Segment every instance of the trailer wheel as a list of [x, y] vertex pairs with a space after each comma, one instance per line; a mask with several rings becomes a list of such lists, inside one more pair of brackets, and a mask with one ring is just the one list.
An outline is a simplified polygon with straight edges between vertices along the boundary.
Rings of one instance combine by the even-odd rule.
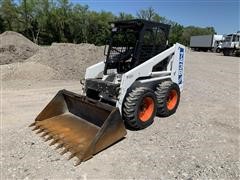
[[125, 101], [123, 104], [123, 118], [125, 121], [126, 126], [132, 129], [137, 130], [143, 129], [149, 126], [153, 123], [155, 115], [156, 115], [157, 107], [157, 101], [156, 96], [152, 90], [146, 87], [137, 87], [129, 93], [125, 99]]
[[179, 86], [171, 81], [162, 81], [164, 82], [160, 83], [156, 89], [155, 93], [157, 98], [158, 106], [157, 111], [157, 115], [160, 117], [166, 117], [170, 116], [176, 112], [180, 99], [180, 91]]

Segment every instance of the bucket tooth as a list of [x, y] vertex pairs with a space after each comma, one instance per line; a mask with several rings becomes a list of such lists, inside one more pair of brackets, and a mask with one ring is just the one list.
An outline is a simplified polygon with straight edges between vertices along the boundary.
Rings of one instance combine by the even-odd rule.
[[65, 148], [60, 154], [61, 155], [63, 155], [69, 151], [69, 148]]
[[61, 143], [57, 145], [55, 149], [56, 150], [61, 148], [65, 145], [62, 143]]
[[71, 154], [68, 158], [68, 160], [72, 159], [73, 157], [77, 155], [77, 153], [71, 153]]
[[40, 136], [43, 137], [44, 137], [49, 134], [49, 132], [45, 132]]
[[35, 133], [37, 134], [41, 133], [45, 130], [42, 128]]
[[80, 159], [78, 159], [74, 165], [75, 167], [81, 164], [82, 160]]
[[48, 137], [44, 140], [45, 142], [50, 140], [54, 138], [51, 136]]
[[31, 130], [34, 131], [40, 128], [40, 126], [38, 125], [36, 126]]
[[29, 127], [32, 127], [36, 125], [36, 122], [35, 122], [31, 124], [30, 123]]
[[58, 139], [54, 139], [49, 145], [51, 146], [55, 144], [60, 140]]

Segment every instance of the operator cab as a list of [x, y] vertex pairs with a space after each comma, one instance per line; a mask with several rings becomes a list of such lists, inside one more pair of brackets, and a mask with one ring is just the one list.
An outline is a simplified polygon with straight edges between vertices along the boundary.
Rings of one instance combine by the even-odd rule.
[[108, 50], [106, 54], [106, 59], [104, 73], [105, 75], [114, 70], [119, 74], [125, 73], [130, 70], [149, 59], [165, 50], [167, 47], [167, 43], [170, 26], [165, 24], [139, 19], [122, 21], [111, 22], [111, 35], [108, 44]]
[[[90, 98], [103, 101], [110, 104], [115, 106], [116, 104], [119, 93], [119, 89], [122, 75], [140, 64], [148, 60], [158, 54], [167, 49], [167, 42], [170, 26], [165, 24], [149, 21], [138, 19], [133, 20], [111, 22], [111, 34], [107, 46], [105, 46], [104, 54], [106, 55], [106, 59], [102, 79], [98, 78], [91, 79], [87, 79], [85, 87], [86, 95]], [[153, 71], [158, 71], [162, 70], [167, 67], [168, 61], [169, 63], [169, 58], [162, 61], [153, 68]], [[106, 48], [108, 45], [108, 51]]]

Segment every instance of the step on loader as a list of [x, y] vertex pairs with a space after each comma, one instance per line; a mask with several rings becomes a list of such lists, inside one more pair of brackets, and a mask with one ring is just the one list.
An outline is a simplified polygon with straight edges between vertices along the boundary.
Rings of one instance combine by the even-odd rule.
[[105, 60], [89, 67], [86, 70], [84, 81], [81, 81], [84, 86], [84, 94], [80, 95], [66, 90], [60, 90], [57, 94], [36, 118], [34, 123], [29, 125], [47, 141], [51, 141], [50, 145], [56, 145], [56, 149], [62, 149], [61, 154], [70, 153], [69, 159], [76, 157], [78, 158], [77, 165], [124, 138], [127, 133], [126, 128], [133, 130], [138, 130], [146, 128], [153, 123], [155, 116], [163, 117], [167, 117], [175, 113], [180, 100], [180, 93], [183, 89], [184, 73], [185, 46], [177, 43], [170, 48], [168, 44], [169, 25], [138, 19], [133, 20], [111, 22], [111, 35], [105, 46], [104, 53], [107, 56]]

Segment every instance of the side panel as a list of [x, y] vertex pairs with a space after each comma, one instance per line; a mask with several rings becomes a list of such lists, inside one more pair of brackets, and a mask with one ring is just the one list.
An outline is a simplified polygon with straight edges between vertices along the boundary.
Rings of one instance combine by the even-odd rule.
[[91, 66], [86, 69], [85, 78], [86, 79], [101, 77], [102, 77], [102, 74], [104, 70], [105, 64], [103, 61], [101, 62], [100, 62]]
[[184, 76], [184, 71], [185, 55], [185, 47], [183, 45], [177, 44], [176, 43], [174, 59], [172, 68], [171, 77], [172, 81], [178, 84], [181, 92], [183, 90]]
[[202, 48], [200, 47], [204, 48], [208, 48], [213, 47], [213, 35], [204, 35], [200, 36], [192, 36], [190, 40], [190, 47], [192, 48], [197, 47]]
[[159, 54], [155, 56], [143, 63], [136, 67], [124, 74], [123, 73], [122, 80], [120, 86], [120, 93], [116, 106], [117, 107], [119, 108], [121, 114], [122, 107], [122, 104], [127, 91], [136, 80], [140, 77], [147, 77], [151, 76], [153, 67], [154, 66], [160, 62], [174, 53], [176, 45], [175, 47], [175, 45], [173, 46]]

